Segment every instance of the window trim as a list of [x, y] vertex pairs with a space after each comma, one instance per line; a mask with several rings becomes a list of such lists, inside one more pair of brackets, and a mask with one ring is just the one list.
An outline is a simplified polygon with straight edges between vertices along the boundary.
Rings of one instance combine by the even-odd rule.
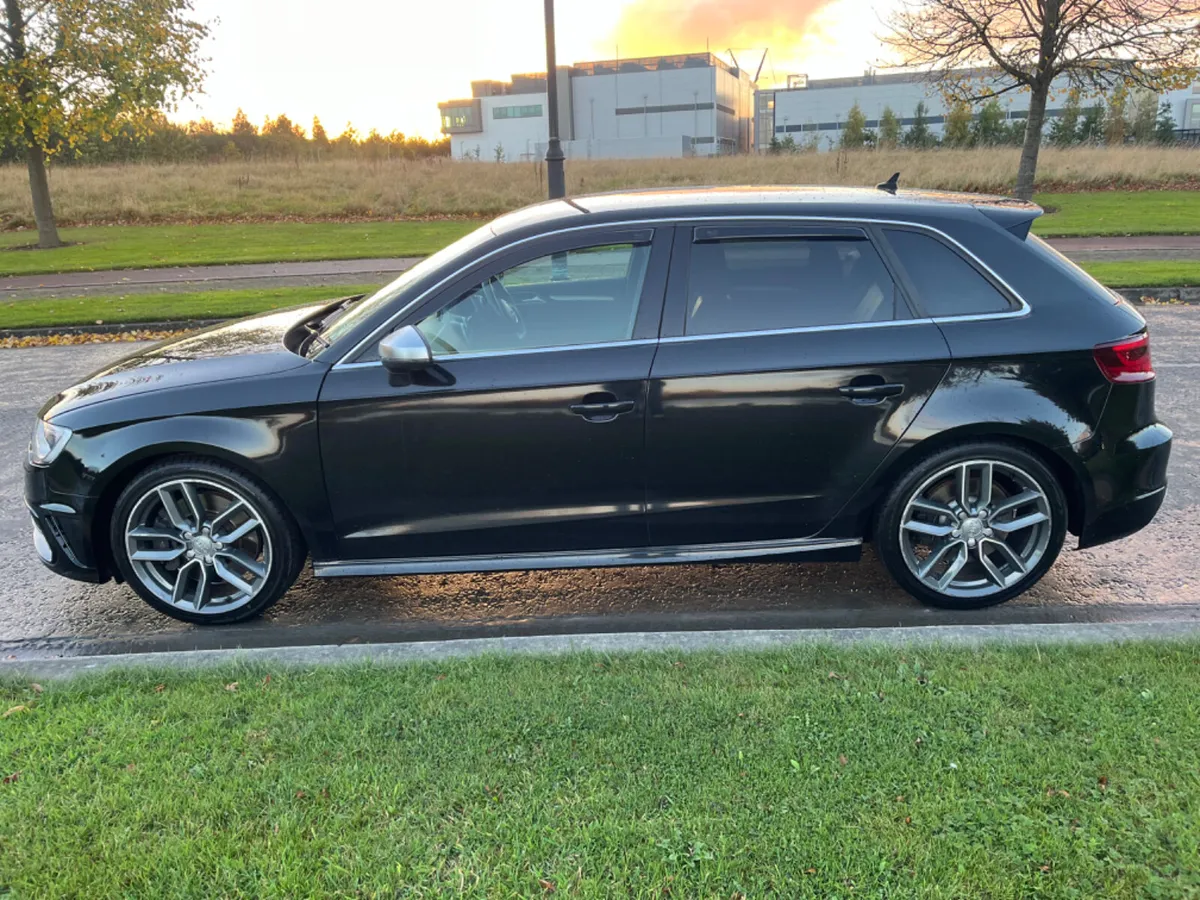
[[898, 252], [885, 233], [889, 230], [909, 231], [921, 234], [923, 230], [912, 226], [882, 225], [878, 226], [878, 241], [886, 253], [910, 298], [914, 314], [938, 322], [949, 319], [957, 320], [970, 320], [980, 316], [999, 316], [1008, 315], [1021, 310], [1022, 306], [1027, 306], [1019, 295], [992, 270], [959, 244], [941, 233], [925, 233], [930, 237], [971, 268], [996, 290], [1009, 305], [1009, 310], [990, 313], [970, 313], [948, 316], [931, 316], [921, 293]]
[[[395, 312], [365, 336], [357, 341], [333, 363], [332, 369], [358, 368], [383, 365], [380, 360], [350, 361], [367, 346], [375, 344], [398, 325], [401, 319], [423, 305], [461, 275], [501, 255], [530, 242], [593, 231], [631, 229], [650, 227], [655, 229], [654, 245], [659, 242], [659, 232], [676, 233], [675, 250], [671, 255], [669, 275], [674, 276], [680, 245], [688, 245], [687, 227], [708, 221], [749, 222], [840, 223], [904, 227], [930, 234], [946, 242], [992, 277], [1018, 302], [1019, 308], [1008, 312], [909, 319], [880, 323], [875, 326], [901, 327], [913, 324], [935, 324], [1020, 318], [1030, 315], [1033, 310], [1026, 300], [987, 264], [950, 235], [933, 226], [911, 220], [858, 217], [747, 214], [739, 216], [726, 215], [643, 218], [585, 224], [529, 235], [494, 249], [451, 272]], [[666, 320], [669, 296], [661, 307], [662, 316], [658, 340], [662, 342], [662, 325]], [[655, 254], [651, 253], [651, 266], [655, 264]], [[723, 335], [703, 336], [709, 340]], [[831, 326], [817, 326], [825, 330]]]

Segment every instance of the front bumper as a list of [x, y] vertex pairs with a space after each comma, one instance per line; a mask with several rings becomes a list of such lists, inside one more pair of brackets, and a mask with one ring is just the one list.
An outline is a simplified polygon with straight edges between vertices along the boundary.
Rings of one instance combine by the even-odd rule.
[[96, 583], [108, 580], [108, 576], [98, 564], [92, 541], [89, 498], [52, 492], [47, 485], [46, 470], [31, 466], [27, 463], [25, 467], [25, 498], [34, 531], [34, 545], [39, 557], [46, 566], [56, 573], [72, 579]]
[[1080, 534], [1078, 548], [1083, 549], [1126, 537], [1145, 527], [1156, 515], [1165, 498], [1167, 483], [1167, 470], [1173, 434], [1166, 426], [1156, 423], [1139, 430], [1118, 443], [1111, 451], [1103, 451], [1088, 461], [1088, 468], [1092, 476], [1092, 492], [1089, 513]]

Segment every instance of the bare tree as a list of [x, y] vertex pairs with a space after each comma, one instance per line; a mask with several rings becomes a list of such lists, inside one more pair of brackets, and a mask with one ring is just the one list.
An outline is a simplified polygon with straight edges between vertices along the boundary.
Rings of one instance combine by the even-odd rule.
[[[1016, 91], [1029, 92], [1029, 109], [1015, 195], [1027, 200], [1032, 194], [1048, 99], [1054, 81], [1064, 76], [1073, 88], [1102, 93], [1118, 85], [1139, 87], [1157, 92], [1187, 85], [1195, 76], [1200, 54], [1200, 0], [905, 0], [886, 22], [891, 32], [882, 39], [901, 54], [906, 64], [935, 71], [949, 98], [972, 102]], [[994, 70], [981, 78], [978, 66]]]

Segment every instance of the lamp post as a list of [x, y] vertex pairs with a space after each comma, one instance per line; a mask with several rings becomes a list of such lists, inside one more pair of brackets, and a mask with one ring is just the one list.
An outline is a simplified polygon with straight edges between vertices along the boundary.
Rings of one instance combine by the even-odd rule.
[[548, 191], [550, 199], [559, 199], [566, 196], [565, 183], [564, 156], [561, 146], [559, 135], [556, 58], [554, 20], [554, 0], [544, 0], [547, 69], [548, 135], [548, 146], [546, 155]]

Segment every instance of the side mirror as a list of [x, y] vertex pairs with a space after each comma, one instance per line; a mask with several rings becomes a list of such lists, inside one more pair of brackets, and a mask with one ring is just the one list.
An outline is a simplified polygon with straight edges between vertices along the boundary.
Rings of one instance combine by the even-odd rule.
[[430, 348], [421, 334], [415, 327], [409, 325], [400, 328], [384, 337], [379, 344], [379, 352], [382, 363], [388, 371], [396, 373], [409, 373], [426, 369], [434, 364]]

